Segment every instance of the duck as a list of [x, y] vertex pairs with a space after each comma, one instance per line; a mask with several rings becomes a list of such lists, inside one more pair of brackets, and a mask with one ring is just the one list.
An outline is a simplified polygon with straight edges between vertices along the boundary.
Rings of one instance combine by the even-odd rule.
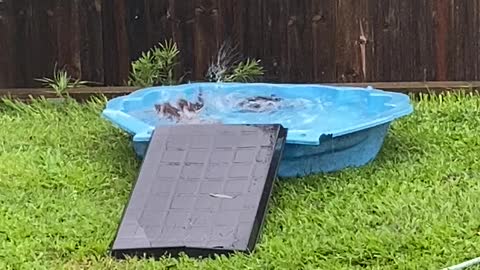
[[156, 104], [155, 109], [161, 116], [173, 121], [177, 123], [184, 122], [188, 122], [193, 120], [199, 118], [199, 114], [204, 106], [204, 102], [201, 91], [197, 97], [198, 101], [194, 103], [190, 102], [185, 99], [178, 99], [175, 106], [171, 105], [168, 101], [162, 104]]
[[180, 114], [180, 110], [171, 105], [170, 103], [166, 102], [167, 103], [159, 104], [155, 104], [155, 109], [157, 112], [157, 113], [166, 118], [170, 120], [174, 120], [178, 121], [179, 120], [181, 116]]

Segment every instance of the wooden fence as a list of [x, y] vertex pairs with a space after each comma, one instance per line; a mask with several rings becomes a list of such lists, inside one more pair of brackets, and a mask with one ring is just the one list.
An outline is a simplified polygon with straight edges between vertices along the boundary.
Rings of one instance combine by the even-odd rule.
[[212, 56], [225, 38], [234, 37], [244, 55], [261, 59], [267, 71], [266, 80], [277, 82], [338, 82], [464, 80], [480, 80], [480, 0], [40, 0], [0, 0], [0, 87], [35, 87], [34, 78], [51, 75], [55, 62], [66, 66], [74, 76], [111, 85], [122, 85], [127, 79], [131, 60], [136, 59], [142, 51], [168, 38], [174, 38], [181, 50], [181, 70], [189, 72], [191, 80], [202, 80]]

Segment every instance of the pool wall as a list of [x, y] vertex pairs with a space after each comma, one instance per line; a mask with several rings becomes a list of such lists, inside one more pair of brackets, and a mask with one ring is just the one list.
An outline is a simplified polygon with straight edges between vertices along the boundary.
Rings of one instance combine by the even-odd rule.
[[[299, 177], [312, 174], [333, 172], [350, 167], [360, 167], [365, 165], [374, 160], [381, 149], [385, 138], [390, 127], [390, 123], [384, 124], [338, 137], [324, 136], [320, 138], [321, 144], [317, 146], [287, 143], [284, 150], [283, 155], [278, 174], [279, 177]], [[141, 160], [144, 157], [149, 143], [148, 141], [133, 141], [133, 147], [136, 154]]]
[[[336, 87], [313, 85], [265, 84], [267, 83], [241, 84], [192, 83], [191, 84], [169, 87], [158, 87], [142, 89], [126, 96], [113, 99], [109, 101], [102, 115], [116, 126], [133, 135], [133, 145], [135, 152], [139, 158], [143, 158], [147, 149], [154, 126], [137, 118], [128, 112], [130, 106], [146, 106], [153, 102], [152, 96], [161, 96], [169, 91], [175, 91], [175, 93], [190, 92], [196, 87], [211, 87], [225, 91], [231, 90], [239, 91], [244, 87], [253, 94], [259, 94], [264, 89], [292, 96], [304, 94], [309, 97], [314, 97], [318, 93], [338, 101], [354, 107], [359, 110], [372, 110], [376, 113], [369, 116], [360, 118], [360, 122], [351, 123], [347, 122], [339, 129], [332, 129], [327, 132], [320, 132], [324, 126], [314, 126], [305, 134], [299, 134], [290, 130], [278, 174], [281, 177], [296, 177], [319, 173], [333, 172], [351, 167], [360, 167], [374, 160], [381, 149], [392, 122], [413, 112], [413, 108], [407, 95], [368, 88]], [[352, 102], [351, 96], [360, 97], [368, 101], [366, 106]], [[340, 120], [334, 123], [345, 123]], [[333, 119], [339, 115], [332, 115]], [[287, 130], [290, 128], [284, 125]]]

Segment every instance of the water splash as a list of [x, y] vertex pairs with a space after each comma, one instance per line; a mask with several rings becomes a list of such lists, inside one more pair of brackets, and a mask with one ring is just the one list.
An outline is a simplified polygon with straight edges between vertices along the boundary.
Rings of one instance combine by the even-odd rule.
[[203, 108], [197, 112], [186, 113], [179, 121], [173, 121], [160, 116], [156, 113], [154, 108], [143, 110], [130, 111], [129, 114], [138, 118], [150, 125], [194, 124], [211, 123], [236, 124], [251, 124], [278, 123], [289, 128], [289, 134], [306, 134], [313, 126], [317, 126], [321, 131], [324, 126], [326, 131], [354, 123], [358, 119], [364, 117], [368, 110], [358, 110], [358, 106], [367, 106], [367, 101], [360, 98], [353, 100], [356, 106], [349, 106], [349, 103], [334, 106], [332, 100], [322, 100], [321, 95], [311, 98], [293, 97], [279, 93], [274, 94], [267, 91], [261, 95], [253, 95], [247, 91], [235, 90], [228, 92], [219, 91], [215, 88], [205, 88], [183, 93], [180, 97], [178, 92], [170, 93], [162, 93], [162, 97], [155, 101], [155, 105], [167, 102], [174, 104], [180, 98], [191, 102], [195, 102], [200, 91], [203, 95]]

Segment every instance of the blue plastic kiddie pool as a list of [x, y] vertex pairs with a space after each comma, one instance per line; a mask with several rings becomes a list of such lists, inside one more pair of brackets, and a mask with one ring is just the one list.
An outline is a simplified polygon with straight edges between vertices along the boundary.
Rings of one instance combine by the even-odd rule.
[[303, 84], [231, 83], [191, 83], [182, 85], [153, 87], [139, 90], [125, 96], [115, 98], [109, 101], [102, 115], [116, 126], [133, 135], [133, 143], [135, 151], [139, 157], [143, 157], [148, 146], [152, 132], [157, 125], [189, 124], [159, 116], [154, 105], [169, 102], [173, 104], [180, 99], [193, 103], [201, 97], [203, 105], [200, 111], [195, 115], [201, 123], [246, 124], [280, 124], [288, 129], [287, 141], [278, 175], [282, 177], [291, 177], [326, 172], [338, 171], [345, 168], [362, 166], [375, 159], [382, 146], [390, 125], [394, 120], [412, 113], [413, 108], [407, 95], [368, 88], [338, 87]]

